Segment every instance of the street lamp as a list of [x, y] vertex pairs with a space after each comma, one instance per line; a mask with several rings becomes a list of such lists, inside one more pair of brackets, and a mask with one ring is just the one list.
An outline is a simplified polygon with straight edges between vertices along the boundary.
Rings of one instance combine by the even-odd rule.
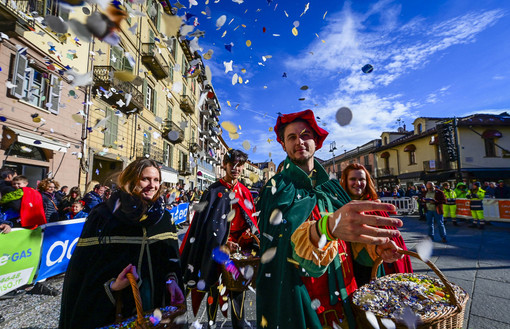
[[337, 148], [336, 147], [336, 142], [334, 141], [330, 143], [330, 148], [329, 152], [333, 153], [332, 154], [333, 166], [333, 173], [335, 173], [335, 157], [334, 152]]

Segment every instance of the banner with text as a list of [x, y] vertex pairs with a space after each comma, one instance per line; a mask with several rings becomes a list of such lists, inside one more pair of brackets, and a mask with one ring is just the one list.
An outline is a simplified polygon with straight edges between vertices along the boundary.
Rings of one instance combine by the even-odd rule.
[[189, 203], [182, 203], [177, 206], [173, 207], [172, 209], [168, 210], [172, 216], [175, 225], [179, 224], [186, 221], [189, 205]]
[[40, 257], [42, 233], [40, 227], [34, 230], [20, 229], [13, 229], [9, 234], [0, 234], [0, 296], [26, 284], [31, 283], [36, 272]]

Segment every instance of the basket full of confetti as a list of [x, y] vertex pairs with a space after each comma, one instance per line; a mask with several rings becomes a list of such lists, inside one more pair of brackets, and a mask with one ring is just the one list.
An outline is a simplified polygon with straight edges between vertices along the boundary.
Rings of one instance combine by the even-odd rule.
[[[255, 251], [239, 251], [230, 255], [228, 260], [222, 264], [222, 280], [228, 290], [240, 292], [247, 290], [251, 287], [256, 288], [255, 283], [260, 260], [260, 258]], [[259, 246], [260, 244], [259, 240], [254, 234], [252, 237]]]
[[[410, 273], [393, 274], [376, 278], [377, 269], [382, 262], [380, 258], [374, 262], [372, 270], [372, 281], [356, 290], [353, 295], [353, 308], [360, 328], [392, 328], [403, 329], [407, 328], [428, 329], [455, 329], [462, 328], [463, 324], [465, 307], [469, 297], [466, 291], [460, 287], [448, 281], [441, 271], [430, 261], [424, 261], [435, 273], [439, 279], [427, 275]], [[402, 249], [401, 253], [423, 260], [417, 253]]]
[[143, 312], [141, 298], [136, 280], [132, 274], [128, 272], [127, 276], [131, 285], [136, 305], [137, 315], [124, 320], [119, 320], [114, 324], [100, 328], [98, 329], [150, 329], [155, 328], [160, 329], [164, 328], [171, 329], [180, 329], [186, 322], [185, 316], [180, 320], [179, 318], [186, 313], [186, 307], [184, 304], [177, 306], [169, 306], [162, 308], [158, 308], [151, 312]]

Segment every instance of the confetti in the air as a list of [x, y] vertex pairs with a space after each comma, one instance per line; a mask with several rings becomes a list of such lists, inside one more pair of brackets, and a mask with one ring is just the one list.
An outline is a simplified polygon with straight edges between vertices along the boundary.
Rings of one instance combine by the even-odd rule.
[[261, 257], [260, 261], [262, 265], [263, 264], [270, 262], [274, 257], [276, 254], [277, 249], [276, 247], [272, 247], [272, 248], [267, 249]]
[[337, 112], [336, 115], [336, 119], [337, 123], [341, 126], [345, 126], [349, 124], [351, 122], [352, 118], [353, 117], [352, 112], [349, 108], [345, 107], [341, 107]]
[[365, 74], [371, 73], [374, 69], [374, 68], [371, 64], [367, 64], [362, 67], [362, 69], [363, 73], [367, 73]]
[[271, 225], [278, 225], [282, 222], [283, 214], [281, 210], [279, 209], [274, 209], [271, 214], [270, 217], [269, 221]]
[[429, 261], [433, 251], [433, 242], [429, 239], [424, 239], [416, 245], [416, 250], [419, 255], [424, 262], [425, 262]]

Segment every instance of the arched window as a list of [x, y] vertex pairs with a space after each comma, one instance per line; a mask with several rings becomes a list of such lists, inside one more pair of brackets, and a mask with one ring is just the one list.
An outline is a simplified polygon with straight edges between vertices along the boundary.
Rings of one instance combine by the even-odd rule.
[[387, 145], [388, 144], [388, 140], [386, 136], [385, 136], [383, 141], [384, 145]]
[[418, 134], [422, 133], [422, 124], [421, 123], [417, 125], [417, 130]]
[[9, 157], [16, 156], [20, 158], [25, 158], [35, 160], [44, 161], [48, 161], [47, 157], [42, 149], [33, 145], [29, 145], [18, 142], [15, 142], [11, 147], [11, 149], [9, 153]]
[[415, 157], [416, 146], [413, 144], [409, 144], [404, 148], [404, 152], [408, 152], [409, 156], [409, 164], [416, 164], [416, 155]]

